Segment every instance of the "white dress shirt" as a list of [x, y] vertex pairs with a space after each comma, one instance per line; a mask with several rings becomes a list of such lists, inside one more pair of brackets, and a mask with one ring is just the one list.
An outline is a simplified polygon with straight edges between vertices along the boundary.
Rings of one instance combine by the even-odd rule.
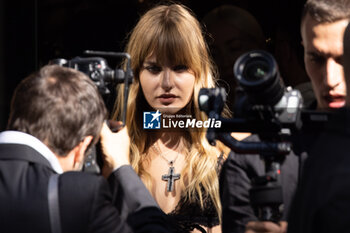
[[32, 148], [41, 154], [44, 158], [48, 160], [53, 169], [59, 174], [63, 173], [63, 171], [60, 164], [58, 160], [52, 151], [42, 142], [38, 139], [31, 135], [22, 132], [16, 131], [4, 131], [0, 133], [0, 144], [19, 144], [26, 145]]

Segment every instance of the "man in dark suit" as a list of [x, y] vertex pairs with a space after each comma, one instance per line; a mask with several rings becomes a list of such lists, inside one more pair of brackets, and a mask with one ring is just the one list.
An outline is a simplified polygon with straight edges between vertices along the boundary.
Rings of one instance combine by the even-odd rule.
[[[350, 0], [341, 1], [325, 0], [307, 0], [304, 6], [300, 24], [302, 42], [304, 49], [304, 60], [307, 73], [310, 78], [315, 95], [317, 101], [309, 108], [321, 110], [335, 110], [345, 106], [346, 90], [342, 61], [343, 51], [342, 45], [344, 31], [350, 17]], [[283, 221], [278, 224], [267, 221], [258, 221], [251, 205], [249, 194], [249, 190], [252, 186], [252, 180], [253, 178], [264, 174], [265, 166], [258, 155], [250, 155], [234, 154], [228, 158], [221, 174], [221, 184], [223, 196], [221, 196], [223, 207], [223, 232], [244, 232], [248, 233], [259, 232], [284, 232], [287, 227], [287, 222]], [[300, 161], [294, 154], [289, 154], [283, 164], [281, 169], [282, 175], [282, 186], [284, 206], [284, 213], [283, 220], [287, 220], [291, 201], [298, 183], [299, 176], [299, 172], [309, 169], [303, 169], [306, 153], [302, 153]], [[299, 141], [304, 143], [307, 151], [312, 144], [319, 145], [315, 142], [319, 135], [314, 135], [309, 142], [309, 135], [303, 135], [303, 140]], [[321, 174], [317, 172], [314, 172], [315, 177]], [[302, 217], [296, 216], [301, 221]], [[295, 232], [302, 232], [297, 230]]]
[[[11, 232], [101, 232], [168, 232], [165, 216], [129, 164], [129, 147], [130, 143], [126, 127], [117, 133], [112, 133], [105, 123], [106, 109], [94, 83], [81, 72], [71, 69], [58, 66], [44, 66], [40, 71], [23, 80], [16, 89], [11, 106], [11, 112], [8, 124], [8, 130], [0, 133], [0, 231], [4, 233]], [[104, 161], [103, 174], [108, 177], [108, 181], [102, 176], [80, 172], [86, 152], [99, 138], [99, 134], [101, 138], [101, 147], [104, 154]], [[52, 174], [60, 174], [57, 181]]]
[[[349, 219], [350, 211], [350, 158], [349, 154], [350, 134], [350, 92], [349, 88], [350, 84], [350, 24], [345, 29], [343, 46], [340, 47], [344, 52], [342, 59], [347, 89], [346, 108], [340, 109], [336, 120], [329, 121], [327, 127], [315, 141], [314, 145], [309, 152], [309, 156], [305, 163], [304, 170], [300, 185], [298, 187], [290, 214], [288, 233], [294, 233], [315, 232], [319, 233], [326, 232], [350, 232], [350, 223]], [[350, 16], [347, 22], [350, 22]]]

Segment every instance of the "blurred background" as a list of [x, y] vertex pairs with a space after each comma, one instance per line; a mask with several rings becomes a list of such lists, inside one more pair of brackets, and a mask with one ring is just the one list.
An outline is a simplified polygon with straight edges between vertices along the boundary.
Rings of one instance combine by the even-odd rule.
[[[70, 59], [76, 56], [80, 56], [84, 50], [123, 51], [127, 34], [133, 27], [142, 13], [154, 5], [162, 2], [153, 0], [41, 0], [0, 0], [0, 131], [5, 129], [9, 111], [11, 97], [17, 84], [28, 75], [47, 63], [50, 59], [61, 58]], [[299, 19], [304, 0], [236, 0], [227, 1], [219, 0], [213, 1], [185, 0], [183, 1], [174, 1], [188, 6], [195, 14], [200, 21], [211, 10], [220, 5], [227, 4], [240, 7], [251, 13], [257, 20], [261, 26], [266, 40], [273, 48], [273, 43], [276, 39], [276, 31], [280, 28], [285, 28], [292, 31], [294, 41], [300, 44], [299, 35]], [[112, 63], [110, 68], [114, 68]]]

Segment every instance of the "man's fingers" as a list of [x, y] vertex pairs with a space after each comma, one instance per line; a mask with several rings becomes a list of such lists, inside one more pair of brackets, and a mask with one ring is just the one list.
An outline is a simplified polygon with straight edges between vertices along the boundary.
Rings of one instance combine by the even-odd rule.
[[250, 221], [252, 222], [248, 222], [246, 226], [246, 233], [257, 232], [281, 232], [281, 230], [280, 226], [275, 223], [267, 221]]
[[287, 231], [288, 223], [285, 221], [280, 221], [279, 223], [281, 227], [283, 233], [286, 233]]

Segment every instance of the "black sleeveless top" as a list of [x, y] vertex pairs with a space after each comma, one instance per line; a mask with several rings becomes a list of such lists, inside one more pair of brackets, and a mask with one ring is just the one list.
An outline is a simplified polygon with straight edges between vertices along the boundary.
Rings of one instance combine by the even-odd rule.
[[[206, 233], [202, 226], [211, 228], [220, 224], [219, 218], [214, 204], [209, 196], [204, 195], [203, 200], [203, 210], [201, 207], [199, 198], [196, 199], [196, 202], [190, 202], [183, 197], [182, 197], [174, 210], [167, 215], [174, 226], [175, 233], [185, 233], [190, 232], [195, 229], [195, 228], [204, 233]], [[223, 162], [223, 154], [221, 154], [218, 160], [217, 171], [219, 175]]]

